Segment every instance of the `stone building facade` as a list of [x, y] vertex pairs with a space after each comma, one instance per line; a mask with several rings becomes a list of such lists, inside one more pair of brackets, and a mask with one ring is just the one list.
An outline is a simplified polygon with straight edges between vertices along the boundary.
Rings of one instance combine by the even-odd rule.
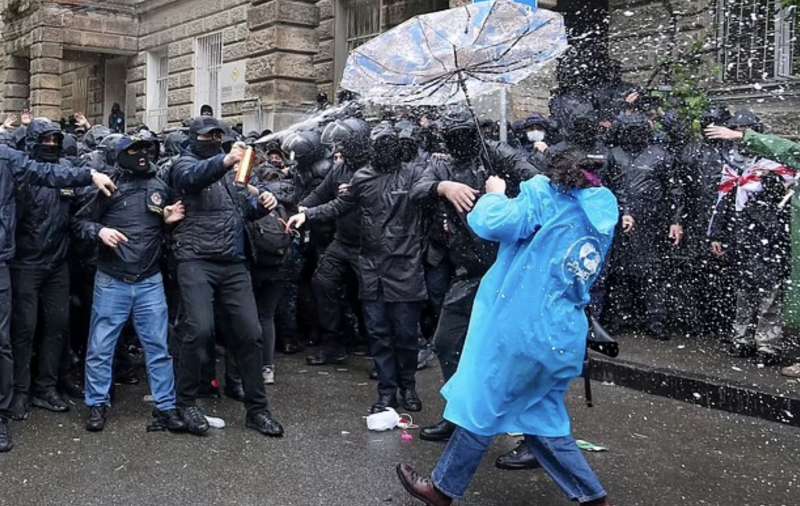
[[656, 76], [651, 85], [670, 82], [674, 76], [654, 73], [659, 63], [671, 59], [679, 60], [693, 53], [699, 61], [690, 77], [708, 91], [712, 100], [727, 104], [732, 109], [750, 109], [756, 112], [771, 130], [795, 137], [800, 136], [800, 120], [797, 116], [800, 109], [800, 38], [797, 31], [798, 12], [793, 8], [785, 8], [783, 0], [683, 0], [679, 2], [664, 0], [631, 1], [627, 0], [609, 0], [609, 50], [612, 56], [622, 61], [629, 80], [643, 85]]
[[[129, 126], [145, 123], [155, 129], [177, 126], [184, 119], [197, 114], [202, 104], [211, 104], [217, 115], [232, 123], [243, 123], [246, 130], [286, 127], [312, 108], [320, 91], [333, 99], [349, 49], [417, 14], [464, 4], [461, 0], [1, 0], [3, 42], [0, 46], [0, 112], [17, 112], [30, 107], [35, 114], [58, 119], [79, 111], [97, 123], [105, 121], [114, 102], [122, 105]], [[658, 63], [696, 44], [703, 46], [701, 73], [714, 98], [759, 111], [777, 131], [800, 134], [800, 127], [794, 116], [800, 102], [795, 84], [795, 61], [800, 59], [792, 16], [779, 8], [780, 0], [539, 0], [540, 6], [561, 11], [575, 34], [593, 33], [575, 40], [589, 56], [606, 51], [621, 60], [629, 78], [641, 84], [649, 82]], [[515, 88], [508, 99], [513, 119], [547, 109], [548, 92], [555, 84], [552, 72], [546, 72]], [[742, 26], [748, 26], [750, 18], [764, 22], [748, 32], [762, 30], [762, 46], [746, 46]], [[723, 62], [727, 73], [715, 72]]]

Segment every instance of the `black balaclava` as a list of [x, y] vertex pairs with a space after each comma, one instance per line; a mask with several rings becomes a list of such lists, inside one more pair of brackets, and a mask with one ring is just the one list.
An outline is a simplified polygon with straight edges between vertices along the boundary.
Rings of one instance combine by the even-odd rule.
[[[151, 151], [152, 145], [148, 142], [138, 142], [131, 145], [129, 148], [118, 150], [117, 159], [118, 165], [125, 171], [135, 176], [146, 176], [151, 174], [153, 170], [151, 163]], [[131, 148], [138, 149], [138, 152], [132, 155], [127, 152]]]
[[58, 145], [47, 145], [39, 143], [34, 148], [32, 156], [35, 160], [43, 162], [57, 163], [59, 160], [61, 152], [61, 147]]
[[598, 124], [596, 118], [587, 116], [585, 117], [578, 117], [574, 119], [573, 125], [573, 129], [571, 133], [574, 143], [580, 146], [587, 147], [592, 146], [595, 142], [599, 133]]
[[[55, 163], [59, 161], [61, 154], [63, 139], [63, 135], [58, 124], [45, 119], [37, 119], [33, 120], [26, 130], [24, 141], [26, 150], [35, 161]], [[56, 137], [56, 145], [46, 145], [42, 143], [46, 136], [52, 136]]]
[[394, 127], [398, 130], [398, 134], [400, 141], [400, 157], [402, 162], [407, 163], [417, 159], [419, 148], [419, 129], [415, 124], [408, 120], [401, 120], [396, 123]]
[[412, 138], [401, 138], [400, 141], [400, 158], [402, 162], [406, 163], [414, 161], [418, 155], [418, 145], [416, 140]]
[[476, 127], [472, 125], [462, 127], [446, 129], [443, 133], [443, 135], [448, 152], [456, 159], [463, 159], [474, 158], [479, 155], [481, 141]]
[[442, 135], [444, 139], [447, 150], [455, 159], [460, 160], [477, 157], [479, 155], [481, 146], [481, 139], [474, 119], [469, 111], [462, 107], [455, 107], [448, 110], [442, 119]]
[[379, 172], [390, 172], [400, 167], [400, 141], [397, 132], [389, 122], [384, 121], [374, 127], [371, 133], [372, 161], [373, 168]]
[[212, 139], [210, 140], [199, 140], [196, 135], [193, 135], [190, 143], [192, 152], [202, 159], [207, 159], [222, 153], [222, 144], [221, 140]]
[[652, 128], [647, 119], [644, 115], [637, 113], [635, 114], [625, 115], [620, 118], [619, 129], [619, 140], [620, 144], [624, 149], [636, 152], [642, 150], [651, 142], [652, 136]]

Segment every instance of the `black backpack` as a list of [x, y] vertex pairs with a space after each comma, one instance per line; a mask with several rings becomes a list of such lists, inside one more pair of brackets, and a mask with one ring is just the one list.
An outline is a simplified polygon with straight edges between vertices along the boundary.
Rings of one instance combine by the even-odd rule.
[[288, 214], [283, 207], [279, 206], [267, 215], [255, 221], [250, 223], [250, 234], [255, 250], [255, 262], [257, 266], [268, 267], [276, 267], [282, 265], [291, 248], [293, 238], [292, 234], [286, 232], [285, 225]]

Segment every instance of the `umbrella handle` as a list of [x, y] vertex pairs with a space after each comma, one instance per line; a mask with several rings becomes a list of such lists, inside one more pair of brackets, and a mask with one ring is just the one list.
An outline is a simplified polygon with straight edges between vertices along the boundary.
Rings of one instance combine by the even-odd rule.
[[496, 175], [490, 159], [485, 140], [476, 114], [475, 114], [471, 99], [468, 92], [462, 72], [458, 70], [459, 85], [465, 97], [466, 104], [476, 126], [481, 145], [482, 156], [484, 164], [487, 166], [489, 175], [492, 176]]

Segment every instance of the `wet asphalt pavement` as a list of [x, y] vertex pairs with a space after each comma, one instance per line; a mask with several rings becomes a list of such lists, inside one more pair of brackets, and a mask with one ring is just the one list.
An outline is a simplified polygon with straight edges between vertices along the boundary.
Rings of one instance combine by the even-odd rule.
[[[393, 466], [400, 461], [413, 463], [420, 470], [430, 472], [443, 447], [418, 440], [401, 442], [400, 432], [368, 433], [362, 415], [374, 399], [375, 384], [367, 379], [368, 362], [354, 357], [345, 367], [307, 367], [301, 356], [278, 358], [277, 384], [268, 388], [275, 413], [288, 432], [284, 439], [268, 439], [244, 428], [244, 408], [228, 398], [205, 401], [207, 412], [224, 418], [229, 426], [204, 437], [145, 432], [151, 407], [143, 401], [147, 384], [120, 388], [105, 431], [94, 435], [83, 430], [84, 407], [61, 415], [35, 410], [28, 422], [12, 424], [16, 447], [10, 454], [0, 454], [0, 505], [143, 505], [220, 504], [289, 506], [298, 505], [414, 505], [397, 482]], [[576, 382], [570, 400], [575, 436], [609, 448], [609, 452], [589, 454], [589, 459], [607, 488], [615, 505], [800, 505], [800, 429], [711, 410], [608, 385], [594, 384], [595, 408], [584, 407], [581, 382]], [[463, 504], [477, 506], [570, 505], [541, 471], [504, 472], [493, 468], [493, 460], [514, 445], [514, 439], [505, 436], [494, 444]], [[420, 393], [426, 408], [414, 419], [422, 425], [436, 421], [440, 409], [438, 368], [419, 372]]]

